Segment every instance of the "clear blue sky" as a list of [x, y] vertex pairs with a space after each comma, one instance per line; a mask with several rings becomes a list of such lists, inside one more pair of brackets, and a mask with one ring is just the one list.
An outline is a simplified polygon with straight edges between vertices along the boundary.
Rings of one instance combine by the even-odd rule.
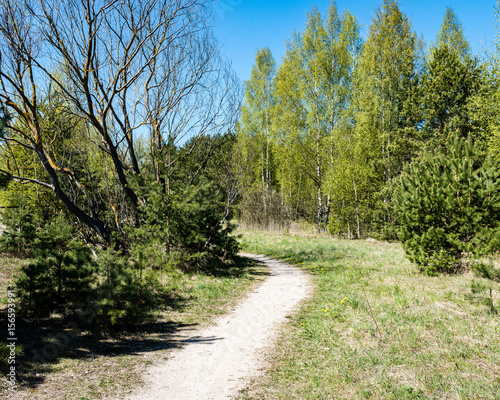
[[[325, 16], [331, 0], [304, 1], [299, 0], [220, 0], [216, 8], [215, 25], [215, 32], [221, 42], [224, 53], [231, 62], [241, 81], [249, 78], [257, 49], [268, 46], [279, 65], [284, 54], [286, 41], [294, 29], [303, 30], [306, 12], [315, 4]], [[479, 55], [484, 54], [484, 49], [490, 46], [496, 35], [496, 27], [494, 11], [495, 0], [399, 0], [400, 9], [411, 19], [413, 30], [429, 44], [435, 40], [435, 36], [440, 29], [446, 8], [451, 7], [462, 23], [465, 35], [471, 46], [473, 53]], [[368, 27], [373, 19], [376, 8], [382, 4], [382, 0], [336, 0], [339, 13], [347, 9], [355, 15], [362, 28], [362, 37], [366, 38]]]

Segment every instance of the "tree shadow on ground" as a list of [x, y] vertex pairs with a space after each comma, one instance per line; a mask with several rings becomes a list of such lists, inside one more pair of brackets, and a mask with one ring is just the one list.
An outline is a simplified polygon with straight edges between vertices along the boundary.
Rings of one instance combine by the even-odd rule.
[[[89, 359], [98, 356], [113, 357], [127, 355], [137, 355], [141, 353], [179, 347], [183, 344], [175, 339], [175, 335], [181, 331], [195, 330], [199, 324], [185, 324], [174, 321], [149, 321], [133, 326], [119, 326], [112, 332], [98, 333], [96, 328], [83, 319], [81, 315], [74, 314], [62, 315], [53, 315], [46, 318], [35, 319], [17, 318], [16, 327], [17, 345], [21, 345], [23, 349], [22, 354], [16, 355], [16, 372], [23, 387], [32, 388], [42, 384], [61, 358], [80, 359]], [[7, 325], [6, 315], [3, 311], [0, 315], [0, 322], [3, 327]], [[178, 298], [175, 305], [177, 309], [184, 307]]]
[[[16, 372], [23, 388], [34, 388], [44, 383], [48, 375], [56, 369], [56, 365], [61, 358], [80, 359], [89, 359], [99, 356], [114, 357], [126, 355], [138, 355], [142, 353], [184, 347], [193, 341], [178, 339], [179, 333], [196, 330], [198, 323], [187, 324], [180, 322], [148, 317], [141, 323], [130, 325], [123, 323], [110, 331], [99, 331], [99, 327], [95, 325], [96, 318], [93, 314], [94, 310], [90, 302], [88, 309], [82, 308], [75, 312], [64, 314], [54, 313], [44, 318], [23, 318], [21, 313], [16, 316], [16, 327], [17, 345], [22, 345], [23, 353], [16, 356]], [[214, 264], [202, 272], [216, 277], [237, 278], [248, 274], [255, 279], [268, 273], [257, 268], [261, 264], [257, 261], [237, 256], [232, 264]], [[183, 296], [173, 294], [165, 298], [165, 309], [180, 312], [190, 307], [190, 295]], [[4, 337], [7, 337], [7, 309], [0, 310], [0, 323], [4, 331]], [[5, 369], [7, 365], [2, 364], [0, 369]]]
[[256, 267], [264, 265], [256, 260], [236, 255], [230, 263], [221, 262], [214, 262], [202, 268], [200, 272], [220, 278], [240, 278], [250, 273], [253, 277], [270, 275], [267, 271], [260, 271], [255, 269]]

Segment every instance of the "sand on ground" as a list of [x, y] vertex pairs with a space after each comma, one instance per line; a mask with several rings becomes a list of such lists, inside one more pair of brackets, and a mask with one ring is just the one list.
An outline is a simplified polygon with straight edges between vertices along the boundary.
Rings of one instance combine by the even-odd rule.
[[309, 295], [311, 288], [310, 276], [300, 269], [264, 256], [241, 253], [240, 255], [255, 259], [269, 268], [270, 274], [264, 281], [236, 306], [233, 311], [217, 320], [214, 325], [194, 332], [190, 331], [190, 336], [179, 333], [180, 349], [174, 350], [169, 358], [160, 364], [149, 367], [145, 372], [145, 385], [129, 396], [128, 400], [213, 400], [226, 399], [236, 396], [251, 380], [263, 372], [266, 352], [272, 348], [282, 323], [290, 313], [297, 309], [299, 303]]

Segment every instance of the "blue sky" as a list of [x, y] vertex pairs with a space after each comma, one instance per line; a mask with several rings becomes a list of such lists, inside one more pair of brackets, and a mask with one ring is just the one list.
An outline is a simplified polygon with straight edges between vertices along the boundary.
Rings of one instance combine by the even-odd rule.
[[[221, 42], [223, 51], [242, 81], [249, 78], [257, 49], [268, 46], [279, 65], [285, 50], [285, 43], [294, 29], [303, 30], [306, 12], [315, 4], [325, 16], [331, 0], [304, 1], [300, 0], [220, 0], [217, 5], [215, 19], [215, 33]], [[496, 28], [494, 10], [495, 0], [399, 0], [399, 6], [410, 19], [414, 30], [430, 45], [441, 26], [446, 7], [451, 7], [462, 23], [465, 35], [474, 53], [481, 56], [495, 38]], [[340, 13], [346, 9], [355, 15], [362, 28], [362, 34], [365, 39], [372, 19], [376, 8], [382, 4], [382, 0], [337, 0], [337, 7]]]

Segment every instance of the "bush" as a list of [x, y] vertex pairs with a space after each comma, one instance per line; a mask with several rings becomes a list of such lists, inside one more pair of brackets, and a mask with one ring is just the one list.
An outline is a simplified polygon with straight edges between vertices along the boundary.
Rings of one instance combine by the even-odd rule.
[[408, 258], [428, 274], [443, 272], [451, 273], [460, 271], [473, 259], [498, 248], [498, 236], [500, 217], [500, 170], [493, 165], [491, 160], [482, 160], [480, 148], [470, 139], [455, 138], [443, 148], [438, 148], [430, 152], [424, 152], [410, 164], [406, 165], [401, 176], [396, 182], [393, 204], [400, 224], [399, 234]]
[[176, 259], [178, 263], [194, 265], [218, 258], [230, 258], [237, 253], [239, 246], [237, 241], [231, 234], [235, 227], [224, 221], [224, 216], [230, 211], [226, 209], [221, 193], [213, 183], [203, 182], [195, 186], [181, 186], [171, 194], [166, 194], [162, 184], [152, 180], [146, 187], [141, 188], [143, 197], [147, 199], [145, 204], [139, 207], [140, 211], [141, 224], [139, 228], [129, 228], [129, 235], [132, 240], [130, 248], [149, 246], [155, 255], [155, 259], [161, 264], [169, 263]]
[[6, 227], [5, 231], [0, 236], [0, 251], [7, 253], [14, 253], [22, 255], [28, 255], [32, 249], [34, 240], [36, 236], [36, 231], [37, 225], [35, 221], [33, 210], [29, 208], [25, 199], [20, 198], [18, 206], [7, 209], [2, 216], [2, 222]]
[[[0, 370], [3, 374], [7, 374], [10, 369], [10, 366], [8, 362], [9, 358], [11, 354], [11, 347], [8, 345], [14, 342], [7, 343], [2, 341], [0, 341]], [[16, 344], [15, 349], [15, 356], [18, 357], [22, 354], [23, 354], [23, 349], [22, 345]]]
[[78, 239], [74, 239], [73, 227], [61, 216], [53, 222], [42, 227], [36, 235], [33, 245], [33, 262], [24, 267], [16, 282], [18, 296], [30, 314], [47, 314], [54, 310], [59, 310], [63, 311], [74, 308], [82, 299], [87, 297], [92, 292], [95, 279], [96, 266], [90, 247]]
[[109, 331], [118, 326], [136, 324], [142, 321], [152, 310], [160, 308], [165, 298], [166, 293], [158, 280], [159, 273], [147, 267], [145, 257], [130, 257], [112, 249], [107, 249], [100, 253], [98, 262], [100, 274], [100, 281], [93, 298], [96, 325]]

